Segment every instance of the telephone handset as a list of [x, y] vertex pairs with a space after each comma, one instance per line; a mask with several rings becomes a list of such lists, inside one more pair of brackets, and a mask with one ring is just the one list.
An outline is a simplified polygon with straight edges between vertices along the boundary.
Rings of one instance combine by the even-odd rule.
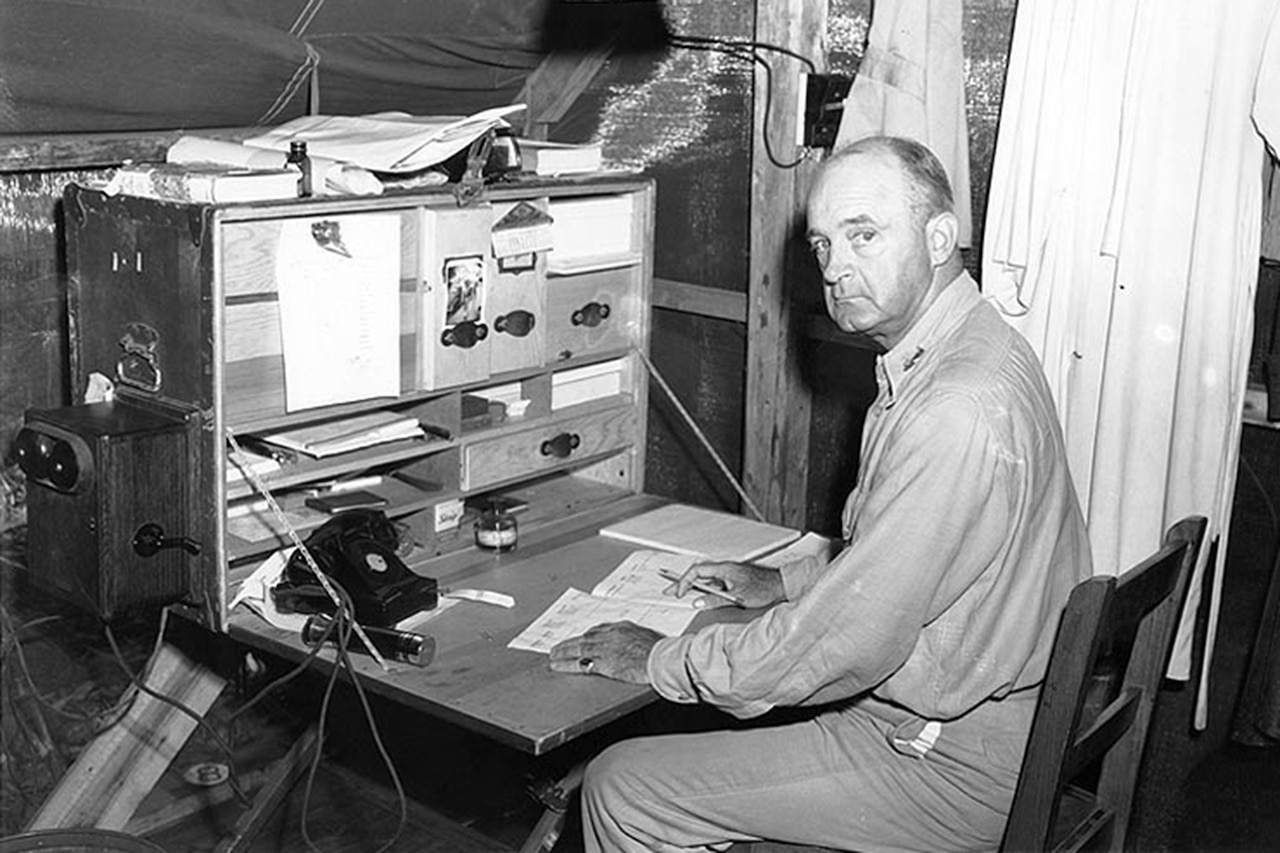
[[[381, 510], [351, 509], [336, 514], [309, 535], [303, 542], [319, 568], [350, 597], [356, 621], [371, 627], [389, 627], [415, 612], [433, 609], [437, 603], [437, 585], [435, 579], [415, 575], [397, 554], [400, 538], [397, 528]], [[300, 549], [294, 551], [286, 565], [281, 581], [271, 590], [277, 606], [283, 612], [333, 614], [337, 608], [315, 577]]]

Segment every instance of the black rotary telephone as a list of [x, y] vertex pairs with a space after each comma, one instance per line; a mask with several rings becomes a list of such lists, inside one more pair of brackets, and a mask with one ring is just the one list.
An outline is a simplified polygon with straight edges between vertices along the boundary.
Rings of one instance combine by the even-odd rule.
[[[356, 622], [370, 627], [389, 627], [415, 612], [433, 609], [437, 603], [437, 585], [435, 579], [415, 575], [396, 553], [401, 539], [396, 527], [381, 510], [359, 508], [340, 512], [310, 534], [303, 542], [318, 567], [350, 598]], [[272, 590], [276, 606], [283, 612], [334, 614], [336, 608], [299, 549], [292, 554], [284, 569], [281, 580]]]

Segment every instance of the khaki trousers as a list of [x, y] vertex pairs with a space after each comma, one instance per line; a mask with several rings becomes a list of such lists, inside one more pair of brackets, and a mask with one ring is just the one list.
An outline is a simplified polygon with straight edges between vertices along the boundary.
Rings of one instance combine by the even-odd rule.
[[764, 839], [860, 851], [963, 851], [996, 849], [1003, 832], [1035, 706], [1035, 689], [1002, 700], [988, 702], [958, 720], [932, 724], [899, 707], [867, 698], [805, 721], [774, 727], [636, 738], [610, 746], [589, 765], [583, 783], [583, 825], [586, 853], [644, 851], [722, 850], [732, 842]]

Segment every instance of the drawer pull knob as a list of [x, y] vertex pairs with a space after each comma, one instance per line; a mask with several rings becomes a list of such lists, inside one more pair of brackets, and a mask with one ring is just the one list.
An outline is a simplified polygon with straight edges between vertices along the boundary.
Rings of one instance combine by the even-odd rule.
[[595, 327], [610, 316], [610, 306], [606, 303], [592, 302], [573, 312], [571, 319], [573, 326], [580, 326]]
[[581, 440], [579, 434], [566, 432], [558, 435], [551, 439], [544, 440], [541, 445], [540, 451], [543, 456], [554, 456], [562, 459], [568, 457], [573, 450], [579, 447]]
[[534, 328], [536, 321], [535, 315], [522, 309], [497, 317], [494, 322], [494, 328], [496, 332], [509, 334], [515, 337], [525, 337]]
[[463, 348], [470, 348], [487, 337], [488, 329], [487, 324], [470, 321], [465, 321], [445, 329], [441, 336], [441, 343], [445, 346], [457, 346]]

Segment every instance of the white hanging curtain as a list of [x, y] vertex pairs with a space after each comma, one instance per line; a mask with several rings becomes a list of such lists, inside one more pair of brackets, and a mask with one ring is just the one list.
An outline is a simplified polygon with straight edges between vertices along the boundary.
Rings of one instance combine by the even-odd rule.
[[843, 107], [835, 148], [871, 135], [891, 135], [912, 138], [928, 146], [941, 161], [952, 184], [957, 213], [961, 223], [960, 246], [971, 246], [971, 213], [962, 34], [962, 4], [956, 0], [877, 0], [864, 55]]
[[[1040, 353], [1063, 421], [1070, 463], [1090, 529], [1095, 572], [1118, 574], [1151, 552], [1170, 523], [1189, 513], [1205, 514], [1219, 543], [1210, 608], [1209, 644], [1196, 712], [1197, 726], [1205, 726], [1205, 698], [1234, 487], [1259, 259], [1265, 143], [1280, 144], [1280, 0], [1022, 0], [1018, 5], [993, 170], [983, 249], [983, 290]], [[1205, 547], [1184, 613], [1169, 675], [1189, 678], [1193, 619], [1200, 600]]]

